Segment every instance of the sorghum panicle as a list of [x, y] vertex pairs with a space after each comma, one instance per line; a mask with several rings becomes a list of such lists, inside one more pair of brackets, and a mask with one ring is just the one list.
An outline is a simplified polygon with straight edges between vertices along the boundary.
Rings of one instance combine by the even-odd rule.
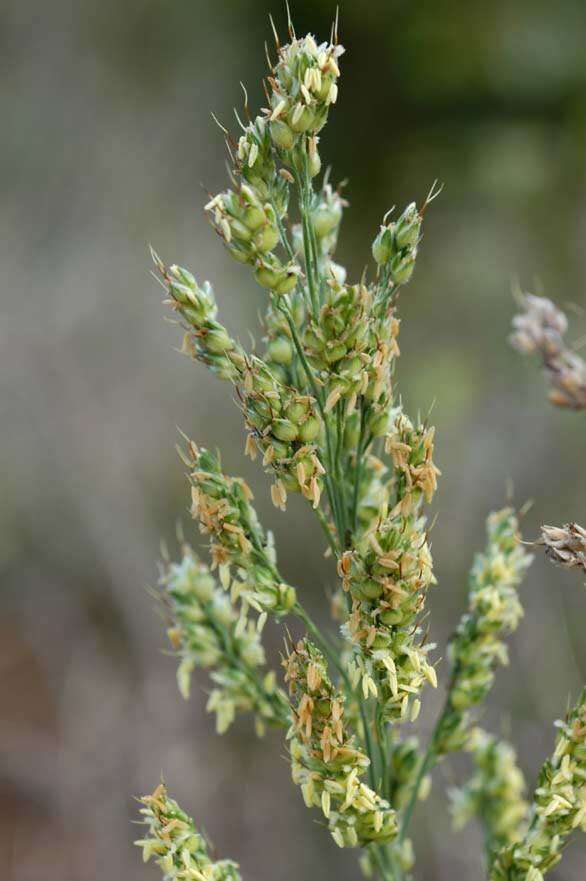
[[[260, 525], [247, 483], [224, 473], [218, 457], [188, 441], [182, 454], [192, 491], [191, 513], [209, 542], [210, 569], [185, 545], [179, 563], [164, 562], [161, 583], [171, 642], [180, 657], [178, 681], [186, 697], [193, 668], [206, 668], [215, 684], [207, 708], [216, 712], [218, 729], [224, 732], [239, 711], [253, 713], [260, 734], [267, 725], [287, 727], [293, 780], [301, 787], [307, 807], [319, 809], [339, 847], [362, 847], [361, 867], [381, 881], [406, 881], [413, 862], [408, 829], [416, 801], [429, 791], [431, 769], [445, 754], [464, 749], [473, 756], [475, 773], [452, 798], [460, 822], [478, 814], [484, 823], [490, 881], [536, 881], [556, 861], [571, 830], [585, 824], [584, 697], [562, 727], [555, 754], [544, 767], [531, 811], [523, 798], [524, 784], [511, 746], [472, 726], [472, 710], [488, 696], [498, 665], [508, 662], [503, 636], [515, 630], [523, 613], [516, 590], [531, 559], [520, 541], [517, 518], [510, 507], [489, 516], [487, 549], [476, 557], [469, 581], [469, 606], [449, 647], [452, 673], [445, 705], [425, 751], [415, 737], [401, 737], [398, 722], [417, 720], [425, 684], [438, 685], [423, 622], [428, 589], [435, 583], [425, 510], [434, 497], [439, 471], [434, 462], [434, 427], [410, 421], [394, 391], [399, 332], [398, 293], [413, 275], [427, 206], [438, 194], [435, 184], [421, 206], [412, 201], [397, 217], [388, 211], [371, 247], [376, 271], [351, 282], [335, 251], [347, 202], [326, 171], [322, 178], [318, 138], [337, 99], [342, 50], [334, 25], [330, 42], [318, 43], [311, 35], [298, 39], [289, 20], [289, 44], [277, 43], [277, 58], [265, 83], [266, 107], [253, 117], [245, 101], [246, 122], [237, 141], [224, 128], [231, 162], [229, 187], [210, 197], [205, 212], [227, 250], [265, 291], [261, 347], [247, 352], [219, 320], [213, 287], [179, 266], [168, 266], [152, 251], [156, 274], [184, 331], [183, 351], [233, 386], [247, 433], [246, 450], [272, 477], [271, 499], [284, 510], [289, 492], [300, 492], [317, 514], [340, 578], [331, 606], [340, 630], [337, 641], [323, 636], [278, 568], [272, 538]], [[235, 863], [211, 861], [192, 822], [160, 787], [142, 802], [149, 837], [139, 843], [146, 858], [155, 855], [168, 881], [240, 881]], [[567, 319], [549, 300], [525, 295], [524, 314], [514, 319], [513, 345], [525, 352], [540, 352], [551, 386], [550, 400], [561, 406], [586, 409], [586, 365], [564, 342]], [[297, 641], [283, 662], [290, 702], [266, 668], [260, 636], [268, 614], [278, 619], [288, 614], [300, 621], [310, 636]], [[552, 561], [569, 568], [585, 568], [585, 530], [572, 523], [560, 529], [544, 526], [541, 541]], [[291, 196], [297, 196], [298, 216], [290, 217]]]

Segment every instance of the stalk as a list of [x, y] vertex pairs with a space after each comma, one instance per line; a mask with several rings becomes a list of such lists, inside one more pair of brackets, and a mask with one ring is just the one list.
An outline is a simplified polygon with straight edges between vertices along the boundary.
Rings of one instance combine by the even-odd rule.
[[360, 433], [356, 453], [355, 476], [354, 482], [351, 521], [353, 533], [356, 533], [358, 526], [358, 507], [360, 484], [362, 474], [363, 458], [365, 452], [368, 446], [368, 442], [366, 439], [366, 420], [367, 408], [363, 401], [361, 404], [361, 412]]
[[343, 536], [340, 511], [338, 504], [338, 500], [332, 478], [333, 449], [328, 417], [323, 405], [323, 397], [307, 360], [292, 317], [289, 309], [284, 306], [279, 306], [280, 311], [285, 316], [292, 335], [294, 345], [317, 403], [324, 425], [326, 444], [326, 474], [324, 478], [328, 499], [338, 534], [340, 546], [343, 546]]

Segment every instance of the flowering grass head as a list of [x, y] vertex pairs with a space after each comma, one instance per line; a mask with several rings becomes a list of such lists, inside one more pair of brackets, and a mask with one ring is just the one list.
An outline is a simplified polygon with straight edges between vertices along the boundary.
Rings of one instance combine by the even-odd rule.
[[[342, 49], [335, 24], [329, 41], [297, 36], [289, 20], [289, 41], [283, 44], [275, 33], [277, 54], [265, 82], [266, 104], [255, 116], [245, 102], [246, 123], [237, 139], [225, 129], [231, 168], [228, 186], [208, 199], [205, 212], [226, 250], [264, 291], [260, 346], [247, 350], [224, 326], [212, 284], [153, 255], [156, 275], [184, 335], [183, 351], [232, 386], [246, 435], [245, 452], [270, 474], [273, 505], [284, 511], [289, 493], [299, 493], [316, 517], [338, 580], [332, 603], [338, 633], [326, 635], [309, 614], [300, 591], [280, 571], [271, 531], [262, 527], [247, 483], [224, 472], [219, 456], [185, 438], [184, 460], [191, 492], [191, 513], [208, 548], [207, 564], [185, 543], [178, 563], [163, 563], [161, 585], [171, 644], [179, 657], [178, 686], [187, 698], [195, 668], [206, 668], [214, 685], [207, 704], [223, 733], [240, 712], [253, 715], [259, 735], [270, 727], [286, 733], [293, 780], [339, 846], [359, 849], [362, 870], [382, 881], [407, 881], [414, 857], [408, 835], [417, 801], [431, 788], [433, 767], [451, 752], [466, 751], [475, 765], [470, 779], [453, 794], [453, 808], [460, 823], [479, 816], [484, 826], [486, 866], [491, 881], [537, 881], [555, 863], [572, 831], [584, 827], [584, 698], [562, 724], [554, 757], [546, 763], [530, 806], [512, 747], [475, 726], [475, 714], [488, 697], [499, 666], [508, 662], [505, 638], [516, 630], [524, 614], [517, 591], [531, 559], [520, 539], [517, 515], [508, 507], [489, 516], [486, 551], [476, 556], [469, 580], [468, 605], [449, 647], [450, 672], [445, 704], [425, 747], [400, 724], [417, 722], [428, 684], [435, 688], [443, 668], [433, 659], [425, 601], [435, 580], [427, 517], [440, 473], [434, 458], [435, 430], [427, 420], [411, 420], [396, 392], [399, 360], [399, 293], [414, 277], [428, 206], [440, 192], [434, 185], [423, 202], [411, 201], [400, 213], [387, 212], [370, 248], [374, 264], [353, 280], [338, 253], [339, 233], [348, 202], [328, 171], [322, 175], [321, 138], [340, 89]], [[146, 857], [155, 856], [169, 881], [238, 881], [237, 867], [229, 861], [212, 862], [192, 822], [160, 787], [142, 803], [149, 836], [140, 842]], [[576, 409], [586, 406], [583, 361], [565, 345], [566, 319], [548, 300], [526, 296], [512, 342], [523, 351], [541, 353], [555, 404]], [[564, 567], [584, 569], [584, 531], [573, 523], [561, 529], [543, 528], [547, 556]], [[283, 662], [286, 697], [261, 641], [268, 617], [277, 623], [286, 617], [295, 639]]]

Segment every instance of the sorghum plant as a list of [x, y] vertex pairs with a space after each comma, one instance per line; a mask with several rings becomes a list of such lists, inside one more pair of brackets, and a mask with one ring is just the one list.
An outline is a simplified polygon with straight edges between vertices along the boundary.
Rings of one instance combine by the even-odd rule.
[[[284, 510], [289, 493], [300, 493], [321, 525], [328, 553], [334, 557], [340, 586], [331, 606], [340, 630], [335, 640], [323, 634], [309, 616], [297, 591], [280, 573], [271, 534], [260, 524], [247, 483], [224, 472], [218, 457], [186, 438], [181, 449], [191, 490], [191, 513], [209, 547], [208, 564], [183, 539], [179, 561], [163, 560], [159, 589], [172, 647], [178, 655], [178, 689], [187, 699], [193, 668], [208, 669], [213, 685], [207, 708], [216, 714], [218, 733], [226, 731], [238, 712], [252, 714], [259, 735], [278, 728], [288, 747], [292, 776], [308, 808], [320, 816], [339, 847], [357, 849], [363, 873], [388, 881], [407, 879], [414, 863], [408, 832], [417, 801], [429, 791], [431, 769], [451, 752], [469, 752], [475, 767], [469, 780], [450, 796], [458, 824], [476, 815], [484, 826], [486, 874], [493, 881], [537, 881], [556, 861], [573, 830], [586, 828], [586, 708], [584, 695], [561, 723], [553, 757], [545, 764], [531, 803], [512, 747], [477, 727], [477, 711], [489, 693], [498, 667], [507, 663], [506, 637], [517, 628], [523, 613], [518, 590], [531, 558], [520, 540], [515, 510], [507, 507], [488, 516], [486, 549], [477, 555], [470, 574], [468, 607], [449, 646], [450, 672], [444, 708], [425, 749], [411, 732], [427, 687], [437, 687], [436, 660], [423, 623], [427, 593], [435, 583], [426, 516], [440, 474], [434, 462], [434, 428], [408, 418], [393, 387], [399, 351], [399, 293], [413, 275], [426, 208], [438, 192], [385, 217], [371, 247], [375, 269], [354, 283], [334, 257], [345, 201], [327, 173], [321, 178], [320, 136], [337, 97], [342, 50], [334, 24], [329, 42], [319, 43], [310, 35], [298, 39], [289, 21], [289, 42], [283, 46], [276, 35], [276, 59], [265, 82], [267, 104], [256, 118], [249, 114], [238, 141], [226, 133], [232, 169], [229, 188], [210, 199], [205, 209], [226, 251], [246, 268], [266, 293], [262, 349], [248, 352], [222, 325], [212, 285], [153, 253], [156, 272], [184, 334], [183, 351], [233, 386], [247, 433], [246, 452], [269, 473], [274, 506]], [[201, 834], [161, 783], [141, 808], [147, 834], [138, 844], [159, 863], [166, 879], [210, 881], [239, 880], [237, 866], [229, 861], [212, 862]], [[575, 525], [543, 532], [548, 554], [564, 566], [584, 566], [584, 531]], [[288, 640], [281, 677], [267, 667], [261, 635], [268, 616], [303, 632]], [[575, 402], [580, 386], [566, 353], [546, 360], [558, 401]], [[516, 334], [536, 347], [545, 319], [541, 309], [537, 331], [518, 320]], [[564, 331], [557, 320], [557, 344]]]

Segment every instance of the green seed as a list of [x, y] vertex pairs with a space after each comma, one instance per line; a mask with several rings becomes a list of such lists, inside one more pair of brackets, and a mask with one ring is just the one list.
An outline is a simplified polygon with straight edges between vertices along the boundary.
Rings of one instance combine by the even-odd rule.
[[296, 425], [287, 419], [277, 419], [272, 423], [271, 430], [273, 435], [280, 440], [287, 442], [290, 442], [296, 439], [298, 435], [298, 429]]

